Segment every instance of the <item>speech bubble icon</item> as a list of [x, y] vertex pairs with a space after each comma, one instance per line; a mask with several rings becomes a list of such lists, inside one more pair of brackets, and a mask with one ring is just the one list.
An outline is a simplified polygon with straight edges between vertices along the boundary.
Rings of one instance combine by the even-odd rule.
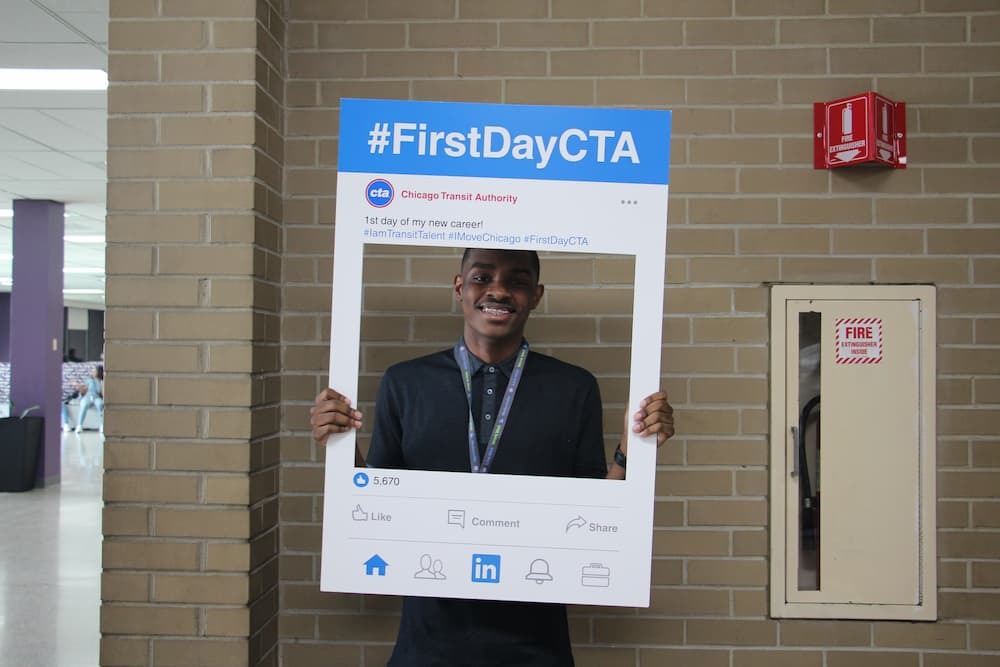
[[465, 510], [449, 509], [448, 512], [448, 519], [447, 521], [449, 525], [457, 525], [464, 529], [465, 525], [465, 518], [466, 514]]

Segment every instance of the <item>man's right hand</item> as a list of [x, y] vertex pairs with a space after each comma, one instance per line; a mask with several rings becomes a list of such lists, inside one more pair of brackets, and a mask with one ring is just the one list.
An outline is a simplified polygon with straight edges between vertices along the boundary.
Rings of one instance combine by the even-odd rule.
[[312, 437], [318, 442], [323, 443], [330, 434], [340, 433], [353, 429], [361, 429], [363, 416], [361, 412], [351, 407], [350, 400], [335, 390], [328, 388], [320, 392], [315, 398], [314, 405], [310, 410], [310, 421], [312, 429]]

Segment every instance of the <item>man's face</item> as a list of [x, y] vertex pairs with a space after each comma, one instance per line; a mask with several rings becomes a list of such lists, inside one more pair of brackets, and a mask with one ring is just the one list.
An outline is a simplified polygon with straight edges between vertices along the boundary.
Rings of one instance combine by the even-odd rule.
[[472, 249], [461, 268], [462, 273], [454, 277], [455, 298], [461, 303], [468, 333], [497, 341], [513, 340], [519, 343], [530, 312], [538, 305], [544, 290], [543, 286], [538, 284], [538, 278], [529, 252], [515, 251]]

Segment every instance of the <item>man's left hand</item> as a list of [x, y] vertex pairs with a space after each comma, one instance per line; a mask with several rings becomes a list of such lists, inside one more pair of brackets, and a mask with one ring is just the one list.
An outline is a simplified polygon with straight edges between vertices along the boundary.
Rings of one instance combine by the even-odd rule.
[[[656, 435], [657, 447], [661, 446], [671, 437], [675, 434], [673, 408], [669, 403], [666, 392], [661, 390], [647, 397], [640, 402], [640, 408], [629, 421], [626, 417], [626, 428], [631, 421], [631, 430], [641, 436]], [[626, 452], [627, 444], [627, 438], [623, 438], [622, 447], [623, 452]]]

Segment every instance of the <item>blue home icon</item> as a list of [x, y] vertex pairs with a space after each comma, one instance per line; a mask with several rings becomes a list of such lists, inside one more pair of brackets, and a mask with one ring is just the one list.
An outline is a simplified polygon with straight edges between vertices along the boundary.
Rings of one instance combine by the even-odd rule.
[[472, 564], [471, 581], [477, 583], [500, 583], [501, 556], [494, 554], [473, 554], [472, 559]]
[[368, 576], [378, 575], [376, 576], [385, 576], [388, 563], [377, 554], [375, 554], [364, 562], [365, 570], [365, 574]]

